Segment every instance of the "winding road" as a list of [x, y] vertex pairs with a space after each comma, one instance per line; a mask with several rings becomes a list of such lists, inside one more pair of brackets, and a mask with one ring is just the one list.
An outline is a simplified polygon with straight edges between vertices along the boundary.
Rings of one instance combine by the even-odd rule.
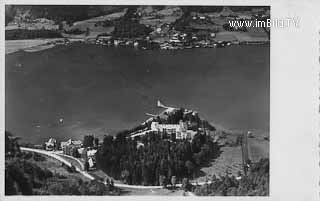
[[[24, 147], [20, 147], [21, 151], [29, 152], [33, 152], [45, 155], [53, 158], [61, 162], [69, 167], [71, 167], [74, 165], [68, 161], [61, 156], [53, 152], [37, 149], [28, 148]], [[76, 170], [78, 172], [84, 176], [91, 180], [92, 180], [96, 179], [91, 175], [87, 173], [87, 172], [80, 169], [79, 167], [75, 166], [74, 166]]]
[[[45, 155], [53, 158], [61, 162], [69, 167], [70, 167], [74, 166], [77, 172], [78, 172], [84, 176], [91, 180], [94, 180], [95, 178], [87, 172], [84, 169], [83, 163], [78, 159], [71, 156], [65, 155], [60, 153], [56, 153], [51, 151], [47, 151], [39, 149], [28, 148], [24, 147], [20, 147], [21, 151], [29, 152], [33, 152]], [[113, 184], [115, 187], [133, 189], [161, 189], [164, 187], [162, 186], [152, 186], [132, 185], [118, 183]], [[190, 183], [193, 185], [200, 185], [209, 184], [212, 182], [210, 181], [206, 182]], [[195, 194], [190, 192], [189, 191], [187, 195], [191, 196]], [[71, 162], [64, 158], [67, 158], [74, 161], [75, 163]], [[181, 185], [183, 184], [177, 184], [174, 186], [179, 187], [183, 186]], [[172, 185], [167, 185], [168, 188]], [[74, 164], [78, 162], [78, 165]]]
[[[48, 151], [37, 149], [22, 147], [20, 147], [21, 151], [29, 152], [33, 152], [45, 155], [53, 158], [61, 162], [69, 167], [70, 167], [74, 166], [77, 172], [78, 172], [84, 176], [91, 180], [94, 180], [95, 178], [87, 172], [82, 169], [83, 167], [83, 165], [80, 160], [77, 159], [73, 157], [64, 155], [64, 154], [57, 153], [50, 151]], [[160, 186], [148, 186], [132, 185], [115, 183], [114, 186], [117, 187], [123, 188], [140, 189], [160, 189], [164, 187]], [[64, 158], [65, 157], [67, 157], [74, 160], [74, 161], [78, 161], [79, 165], [74, 165], [69, 161]], [[82, 168], [79, 168], [79, 166], [82, 167]]]

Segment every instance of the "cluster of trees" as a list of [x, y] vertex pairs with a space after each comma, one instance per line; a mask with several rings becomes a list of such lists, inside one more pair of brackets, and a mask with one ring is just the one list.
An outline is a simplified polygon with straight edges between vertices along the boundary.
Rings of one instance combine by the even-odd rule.
[[15, 29], [11, 30], [5, 30], [5, 40], [17, 40], [26, 39], [45, 38], [61, 38], [62, 36], [60, 32], [56, 30], [49, 30], [43, 29], [37, 30], [19, 29]]
[[[85, 182], [80, 179], [71, 178], [55, 173], [44, 167], [40, 167], [37, 162], [44, 161], [47, 159], [40, 154], [27, 152], [25, 153], [20, 151], [19, 147], [15, 138], [9, 132], [5, 132], [5, 150], [6, 154], [5, 167], [5, 195], [78, 195], [120, 195], [120, 190], [114, 187], [113, 182], [108, 182], [106, 186], [102, 183], [95, 180], [89, 182]], [[67, 170], [67, 171], [71, 173], [75, 172], [74, 167], [70, 167], [63, 165]], [[10, 154], [7, 153], [14, 153], [14, 157]]]
[[119, 189], [116, 189], [110, 182], [108, 185], [104, 185], [104, 184], [95, 180], [89, 182], [85, 182], [80, 179], [70, 179], [64, 176], [57, 174], [53, 174], [50, 170], [41, 168], [34, 163], [21, 158], [17, 158], [12, 161], [6, 161], [5, 168], [5, 194], [8, 195], [49, 195], [119, 195]]
[[196, 24], [201, 25], [208, 25], [206, 30], [202, 28], [200, 29], [193, 26], [191, 25], [195, 23], [195, 21], [191, 15], [188, 15], [184, 13], [183, 15], [174, 22], [173, 21], [172, 27], [173, 25], [174, 29], [188, 34], [187, 36], [187, 40], [190, 41], [191, 41], [191, 36], [192, 34], [196, 34], [196, 35], [200, 40], [204, 39], [209, 38], [210, 33], [215, 32], [215, 33], [219, 31], [219, 27], [218, 29], [217, 26], [212, 27], [211, 25], [215, 25], [214, 24], [209, 17], [203, 20], [197, 19]]
[[44, 170], [39, 167], [38, 166], [23, 159], [18, 158], [11, 161], [6, 161], [5, 166], [5, 195], [15, 195], [19, 194], [26, 195], [33, 195], [33, 188], [39, 188], [44, 184], [45, 180], [53, 176], [49, 170], [45, 169]]
[[5, 5], [5, 26], [7, 26], [7, 24], [13, 20], [16, 14], [16, 8], [15, 10], [14, 6], [10, 5]]
[[6, 131], [5, 132], [5, 155], [8, 156], [13, 156], [19, 153], [20, 153], [20, 147], [18, 142], [18, 138], [15, 138], [10, 132]]
[[82, 180], [75, 181], [75, 180], [68, 181], [61, 179], [63, 180], [58, 180], [54, 179], [49, 181], [45, 192], [49, 193], [49, 195], [120, 195], [120, 191], [111, 184], [106, 185], [96, 180], [93, 180], [89, 182], [87, 181], [83, 182]]
[[140, 141], [126, 137], [125, 133], [119, 133], [115, 139], [111, 136], [106, 136], [102, 146], [100, 146], [96, 155], [97, 166], [109, 175], [116, 179], [120, 179], [129, 184], [146, 185], [165, 185], [169, 183], [181, 182], [183, 178], [192, 178], [203, 163], [207, 162], [211, 155], [219, 152], [219, 146], [211, 141], [210, 137], [202, 134], [197, 134], [191, 142], [184, 140], [171, 141], [156, 133], [151, 132], [146, 135], [141, 137]]
[[[215, 28], [208, 26], [208, 29], [197, 29], [193, 27], [189, 26], [194, 22], [193, 16], [190, 14], [193, 12], [201, 13], [212, 12], [219, 12], [221, 11], [223, 7], [221, 6], [188, 6], [180, 8], [183, 10], [183, 15], [174, 22], [173, 22], [172, 26], [175, 28], [173, 29], [189, 34], [197, 33], [198, 38], [202, 35], [201, 32], [208, 34], [214, 31], [214, 32], [218, 32], [218, 30], [215, 26]], [[197, 20], [197, 24], [206, 25], [212, 25], [214, 24], [209, 17], [204, 20]]]
[[135, 6], [129, 6], [127, 10], [126, 14], [117, 20], [114, 21], [114, 31], [112, 32], [112, 36], [116, 38], [131, 38], [142, 37], [146, 36], [153, 31], [150, 27], [145, 26], [144, 24], [140, 24], [138, 18], [139, 18], [136, 13], [137, 7]]
[[23, 160], [28, 160], [32, 159], [34, 161], [38, 162], [45, 161], [46, 159], [45, 157], [40, 154], [33, 152], [35, 153], [29, 152], [24, 152], [26, 153], [21, 152], [18, 156], [20, 158], [25, 159]]
[[269, 159], [261, 159], [258, 163], [252, 164], [247, 175], [243, 176], [238, 180], [233, 176], [231, 177], [227, 175], [225, 176], [221, 176], [219, 179], [214, 176], [212, 179], [212, 183], [201, 186], [195, 187], [194, 191], [197, 195], [201, 195], [205, 196], [209, 195], [220, 196], [269, 196]]
[[83, 141], [83, 146], [84, 148], [93, 147], [97, 147], [99, 143], [99, 139], [94, 137], [94, 135], [85, 135]]
[[180, 31], [186, 33], [192, 33], [192, 29], [190, 27], [190, 22], [192, 21], [192, 17], [189, 12], [184, 12], [184, 14], [174, 22], [173, 22], [172, 26], [173, 26], [175, 30]]
[[63, 32], [67, 34], [71, 34], [78, 35], [85, 33], [86, 31], [81, 30], [77, 28], [76, 29], [64, 30]]
[[107, 27], [114, 26], [114, 21], [112, 20], [107, 20], [103, 21], [102, 22], [100, 21], [95, 23], [95, 26], [100, 26]]

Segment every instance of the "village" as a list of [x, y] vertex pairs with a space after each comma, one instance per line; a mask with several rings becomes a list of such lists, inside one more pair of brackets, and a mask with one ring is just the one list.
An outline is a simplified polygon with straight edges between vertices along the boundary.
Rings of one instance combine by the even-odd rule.
[[[44, 144], [42, 148], [47, 151], [51, 151], [57, 153], [57, 154], [61, 154], [73, 157], [79, 159], [79, 160], [83, 165], [85, 171], [87, 171], [91, 170], [95, 168], [96, 164], [95, 154], [99, 145], [99, 140], [92, 135], [88, 135], [86, 136], [85, 136], [83, 141], [70, 139], [66, 141], [63, 141], [58, 144], [57, 140], [55, 138], [51, 138], [46, 142]], [[38, 146], [39, 149], [42, 146]]]
[[195, 14], [189, 19], [189, 23], [197, 24], [197, 26], [184, 29], [179, 29], [174, 23], [164, 23], [154, 27], [149, 25], [146, 26], [154, 30], [147, 36], [139, 38], [120, 38], [114, 37], [110, 34], [101, 34], [96, 36], [96, 38], [92, 38], [83, 41], [92, 44], [116, 47], [133, 47], [139, 49], [152, 49], [171, 50], [197, 48], [218, 48], [227, 47], [233, 45], [254, 45], [269, 44], [269, 37], [265, 37], [270, 33], [267, 29], [263, 29], [265, 36], [261, 38], [256, 38], [248, 39], [251, 37], [247, 37], [244, 40], [242, 35], [246, 35], [249, 30], [245, 27], [237, 27], [239, 26], [231, 27], [227, 22], [227, 20], [237, 20], [241, 21], [246, 20], [258, 20], [265, 21], [271, 17], [263, 14], [259, 15], [233, 16], [231, 15], [222, 17], [223, 20], [219, 19], [221, 24], [216, 24], [213, 22], [217, 19], [206, 15], [201, 15]]
[[109, 15], [102, 16], [69, 24], [65, 22], [55, 23], [51, 20], [44, 18], [35, 19], [23, 18], [16, 18], [6, 26], [6, 41], [15, 40], [19, 31], [25, 31], [32, 35], [36, 32], [42, 32], [47, 35], [51, 34], [55, 36], [56, 40], [46, 42], [41, 46], [51, 47], [57, 45], [69, 45], [76, 42], [99, 45], [107, 47], [127, 47], [144, 50], [154, 49], [167, 50], [173, 50], [197, 48], [221, 48], [236, 45], [256, 45], [269, 44], [270, 40], [270, 29], [266, 27], [254, 28], [239, 26], [230, 26], [229, 21], [253, 21], [258, 20], [264, 22], [270, 18], [270, 12], [263, 9], [257, 9], [252, 11], [240, 12], [234, 12], [226, 7], [220, 12], [205, 13], [193, 12], [184, 15], [180, 8], [174, 7], [169, 7], [162, 10], [151, 9], [142, 7], [133, 12], [128, 12], [128, 10], [113, 13]]

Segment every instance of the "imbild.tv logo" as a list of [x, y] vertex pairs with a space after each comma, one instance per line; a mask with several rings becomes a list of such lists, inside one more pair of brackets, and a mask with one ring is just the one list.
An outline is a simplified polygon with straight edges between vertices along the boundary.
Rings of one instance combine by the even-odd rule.
[[297, 17], [290, 18], [288, 17], [289, 18], [284, 18], [276, 19], [278, 18], [273, 19], [259, 20], [258, 19], [252, 20], [229, 20], [229, 26], [232, 28], [237, 29], [253, 27], [269, 28], [273, 27], [278, 28], [294, 27], [298, 28], [299, 27], [300, 19]]

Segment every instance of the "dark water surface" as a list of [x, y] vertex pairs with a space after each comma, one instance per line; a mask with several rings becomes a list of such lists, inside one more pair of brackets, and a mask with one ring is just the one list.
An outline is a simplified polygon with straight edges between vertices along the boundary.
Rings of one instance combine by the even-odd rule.
[[145, 51], [130, 49], [117, 49], [91, 45], [75, 44], [70, 47], [61, 46], [35, 53], [17, 52], [6, 56], [6, 95], [5, 99], [6, 119], [6, 129], [28, 141], [39, 143], [51, 136], [61, 139], [73, 138], [82, 139], [83, 135], [91, 133], [101, 136], [107, 133], [112, 134], [116, 131], [134, 126], [146, 119], [145, 112], [156, 112], [155, 104], [158, 98], [169, 105], [197, 110], [207, 120], [228, 128], [247, 129], [259, 129], [267, 131], [269, 127], [269, 46], [241, 46], [219, 49], [193, 49], [174, 51]]

